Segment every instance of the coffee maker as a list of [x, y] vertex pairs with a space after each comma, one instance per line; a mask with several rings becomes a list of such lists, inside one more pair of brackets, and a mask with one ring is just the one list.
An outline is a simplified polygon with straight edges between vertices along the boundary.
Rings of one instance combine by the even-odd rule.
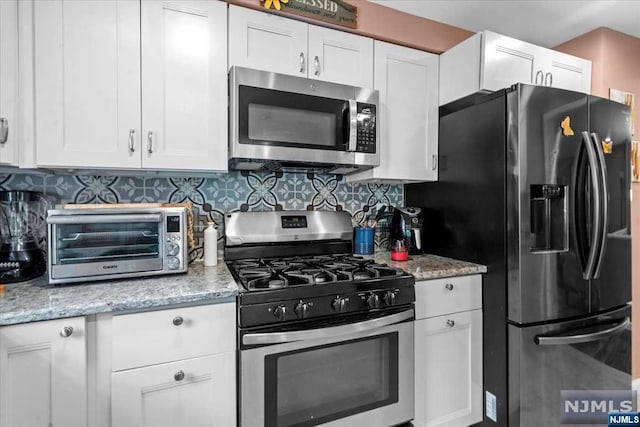
[[422, 208], [405, 207], [403, 208], [394, 208], [390, 226], [389, 242], [393, 242], [403, 238], [406, 242], [409, 255], [421, 254], [423, 249], [421, 232], [423, 223]]
[[43, 253], [44, 241], [46, 234], [46, 213], [51, 204], [40, 193], [27, 191], [0, 191], [0, 283], [11, 283], [25, 281], [42, 275], [46, 269], [46, 261]]

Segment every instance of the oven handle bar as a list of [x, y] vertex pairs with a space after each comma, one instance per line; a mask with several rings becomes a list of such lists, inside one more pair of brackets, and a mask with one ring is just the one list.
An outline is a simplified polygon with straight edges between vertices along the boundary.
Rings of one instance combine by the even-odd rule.
[[122, 222], [126, 223], [139, 222], [161, 222], [162, 218], [161, 214], [98, 214], [94, 215], [80, 215], [58, 216], [51, 216], [47, 218], [47, 224], [84, 224], [107, 223], [113, 223]]
[[344, 335], [374, 330], [383, 327], [409, 320], [414, 318], [414, 308], [402, 312], [383, 317], [352, 324], [324, 328], [296, 331], [265, 333], [248, 334], [243, 336], [243, 345], [260, 345], [284, 343], [298, 341], [304, 341], [328, 338], [334, 337], [338, 335]]

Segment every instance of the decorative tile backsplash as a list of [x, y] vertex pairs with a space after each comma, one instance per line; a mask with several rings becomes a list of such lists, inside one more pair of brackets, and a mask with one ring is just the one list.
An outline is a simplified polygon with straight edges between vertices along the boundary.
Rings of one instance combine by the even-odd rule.
[[[214, 174], [203, 177], [113, 176], [46, 174], [16, 174], [0, 175], [0, 188], [7, 190], [24, 190], [40, 192], [48, 196], [55, 203], [74, 203], [193, 202], [196, 217], [196, 237], [200, 235], [208, 220], [213, 220], [218, 224], [220, 240], [224, 234], [222, 215], [227, 212], [243, 211], [294, 210], [343, 210], [350, 213], [355, 225], [365, 219], [372, 207], [385, 205], [400, 206], [404, 205], [404, 189], [402, 185], [346, 183], [344, 177], [333, 175], [293, 173], [263, 173], [231, 172]], [[202, 258], [202, 242], [198, 239], [197, 247], [191, 251], [191, 259]], [[385, 233], [378, 233], [376, 243], [378, 247], [386, 247]]]

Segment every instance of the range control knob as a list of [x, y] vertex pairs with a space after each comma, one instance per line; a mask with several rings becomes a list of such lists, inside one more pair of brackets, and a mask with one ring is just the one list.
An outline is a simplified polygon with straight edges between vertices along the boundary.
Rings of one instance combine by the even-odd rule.
[[299, 318], [303, 319], [308, 317], [309, 307], [310, 309], [310, 304], [306, 303], [301, 300], [296, 304], [295, 308], [294, 306], [294, 311]]
[[370, 308], [379, 308], [380, 304], [380, 298], [378, 294], [374, 293], [370, 293], [368, 297], [367, 298], [367, 302]]
[[167, 267], [172, 270], [178, 269], [180, 266], [180, 260], [177, 258], [173, 256], [172, 256], [167, 259]]
[[395, 305], [396, 301], [397, 291], [389, 290], [384, 295], [383, 299], [385, 303], [387, 306], [391, 306]]
[[178, 245], [174, 243], [171, 243], [167, 245], [167, 251], [168, 255], [173, 256], [177, 255], [179, 253], [180, 249], [179, 245]]
[[273, 310], [273, 314], [278, 320], [283, 321], [286, 319], [288, 311], [286, 306], [284, 305], [279, 305]]
[[337, 296], [337, 297], [333, 299], [332, 303], [332, 307], [335, 312], [342, 313], [346, 312], [347, 308], [347, 299], [342, 297]]

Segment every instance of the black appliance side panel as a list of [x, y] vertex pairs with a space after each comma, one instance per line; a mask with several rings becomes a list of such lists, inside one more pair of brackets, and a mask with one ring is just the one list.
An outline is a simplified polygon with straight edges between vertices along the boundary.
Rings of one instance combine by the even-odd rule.
[[630, 154], [631, 146], [630, 111], [625, 105], [601, 98], [589, 96], [590, 130], [598, 135], [607, 169], [609, 218], [604, 255], [599, 277], [593, 280], [591, 286], [591, 311], [598, 312], [625, 304], [631, 300], [631, 227], [630, 214], [631, 166]]
[[484, 389], [497, 397], [497, 424], [485, 418], [484, 424], [493, 426], [506, 424], [508, 414], [507, 401], [507, 385], [506, 264], [506, 183], [505, 179], [506, 151], [506, 97], [504, 91], [487, 96], [482, 102], [452, 113], [441, 116], [439, 126], [439, 182], [405, 185], [406, 205], [425, 208], [423, 228], [423, 240], [424, 252], [488, 265], [488, 272], [483, 277], [483, 362]]

